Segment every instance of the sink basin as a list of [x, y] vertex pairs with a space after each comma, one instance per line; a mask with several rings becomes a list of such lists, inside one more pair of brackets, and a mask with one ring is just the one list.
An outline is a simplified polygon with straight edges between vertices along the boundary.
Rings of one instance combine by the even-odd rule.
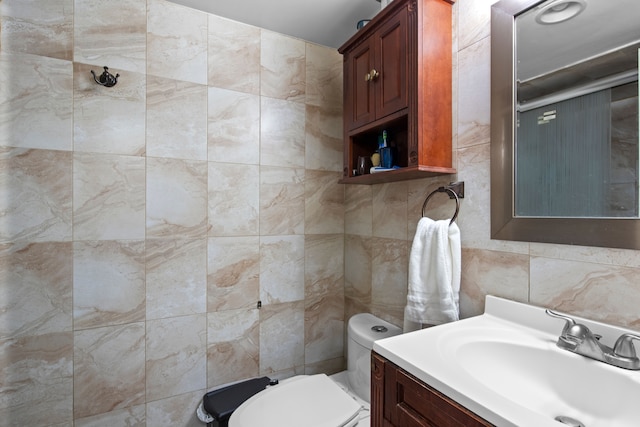
[[[556, 341], [564, 323], [548, 317], [541, 308], [488, 296], [484, 315], [374, 342], [375, 351], [497, 426], [540, 427], [563, 427], [563, 423], [555, 420], [559, 415], [580, 421], [586, 427], [635, 427], [640, 425], [640, 372], [617, 368], [556, 347]], [[603, 335], [602, 342], [608, 345], [627, 330], [575, 317], [578, 322], [585, 323], [592, 331]]]
[[[529, 335], [521, 340], [517, 335], [505, 335], [484, 340], [451, 340], [444, 344], [443, 349], [474, 380], [486, 387], [488, 393], [496, 393], [513, 402], [541, 414], [547, 414], [552, 418], [558, 415], [569, 416], [580, 421], [586, 426], [638, 426], [640, 422], [640, 406], [638, 402], [640, 383], [638, 375], [630, 375], [630, 372], [559, 349], [551, 342], [531, 339]], [[479, 330], [476, 337], [483, 337]]]

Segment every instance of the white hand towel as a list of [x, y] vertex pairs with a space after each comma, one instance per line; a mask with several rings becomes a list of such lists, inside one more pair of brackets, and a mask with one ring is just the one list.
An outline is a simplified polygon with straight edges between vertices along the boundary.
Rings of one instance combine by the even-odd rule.
[[460, 231], [455, 222], [451, 224], [449, 220], [443, 220], [435, 221], [429, 218], [423, 217], [418, 223], [410, 254], [409, 267], [407, 303], [404, 314], [405, 320], [405, 331], [419, 329], [421, 324], [436, 325], [459, 320], [459, 296], [461, 265], [461, 254]]

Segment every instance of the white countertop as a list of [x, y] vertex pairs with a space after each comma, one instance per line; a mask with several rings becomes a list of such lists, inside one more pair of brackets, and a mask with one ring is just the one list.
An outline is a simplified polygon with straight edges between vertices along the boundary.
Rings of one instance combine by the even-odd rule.
[[[488, 384], [494, 374], [481, 375], [485, 380], [471, 374], [460, 364], [460, 360], [473, 361], [477, 364], [474, 354], [459, 354], [465, 349], [474, 348], [464, 345], [470, 341], [483, 344], [482, 340], [520, 345], [524, 349], [534, 349], [537, 355], [547, 352], [564, 352], [559, 355], [569, 361], [567, 366], [581, 365], [580, 369], [589, 369], [590, 364], [597, 363], [600, 371], [609, 369], [621, 370], [558, 348], [556, 342], [564, 323], [547, 315], [542, 308], [495, 297], [487, 296], [484, 315], [376, 341], [373, 346], [374, 351], [483, 418], [499, 427], [560, 427], [565, 425], [553, 419], [554, 402], [550, 402], [548, 414], [542, 414], [510, 399], [492, 389], [500, 385]], [[631, 331], [577, 317], [574, 318], [602, 336], [601, 342], [609, 346], [622, 333]], [[640, 372], [622, 370], [632, 376], [633, 381], [640, 380]], [[588, 424], [586, 419], [580, 419], [588, 427], [593, 427], [599, 423]], [[510, 378], [503, 378], [502, 383], [508, 382]], [[526, 391], [528, 384], [521, 384]]]

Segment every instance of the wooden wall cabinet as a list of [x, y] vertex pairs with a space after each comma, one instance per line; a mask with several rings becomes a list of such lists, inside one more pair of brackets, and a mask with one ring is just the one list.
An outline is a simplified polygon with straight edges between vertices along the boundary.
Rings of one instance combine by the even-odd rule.
[[[452, 73], [451, 10], [453, 0], [394, 0], [339, 49], [344, 58], [344, 167], [342, 183], [369, 184], [419, 178], [457, 172], [452, 167]], [[377, 149], [379, 136], [383, 130], [387, 131], [389, 141], [396, 150], [396, 164], [400, 169], [379, 173], [354, 176], [358, 156], [370, 157]]]
[[446, 396], [434, 389], [376, 353], [372, 351], [371, 378], [371, 427], [493, 427], [493, 425]]
[[367, 37], [349, 53], [347, 57], [345, 85], [348, 89], [349, 98], [345, 107], [345, 125], [350, 131], [407, 108], [408, 104], [408, 90], [407, 77], [408, 61], [406, 45], [407, 35], [407, 22], [408, 12], [407, 8], [401, 8], [385, 20], [376, 31]]

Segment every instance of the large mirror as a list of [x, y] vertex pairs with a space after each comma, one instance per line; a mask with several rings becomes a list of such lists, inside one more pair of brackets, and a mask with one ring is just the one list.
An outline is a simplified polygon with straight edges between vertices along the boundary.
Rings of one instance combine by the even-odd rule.
[[491, 237], [498, 239], [640, 249], [640, 200], [639, 167], [638, 58], [640, 54], [640, 24], [637, 19], [637, 0], [501, 0], [492, 6], [491, 61]]

